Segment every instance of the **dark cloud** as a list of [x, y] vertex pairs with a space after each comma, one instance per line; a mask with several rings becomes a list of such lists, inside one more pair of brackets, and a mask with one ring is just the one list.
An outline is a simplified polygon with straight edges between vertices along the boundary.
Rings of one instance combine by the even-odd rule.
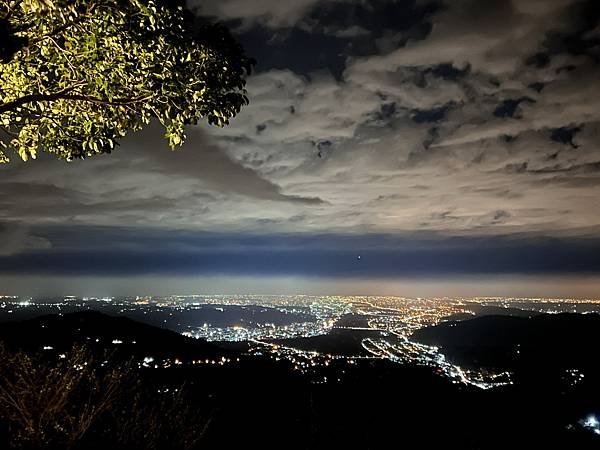
[[246, 49], [258, 62], [256, 69], [260, 72], [265, 72], [276, 69], [283, 70], [291, 70], [298, 73], [308, 73], [319, 70], [329, 70], [338, 80], [344, 71], [351, 40], [321, 33], [315, 34], [302, 29], [296, 28], [286, 31], [280, 38], [267, 28], [257, 26], [243, 33], [240, 38], [247, 42]]
[[574, 138], [577, 133], [581, 131], [581, 127], [562, 127], [551, 130], [551, 139], [557, 142], [570, 145], [574, 148], [579, 148], [574, 142]]
[[497, 107], [494, 111], [494, 115], [497, 117], [521, 118], [521, 113], [520, 115], [519, 108], [520, 104], [524, 102], [535, 103], [535, 101], [527, 97], [516, 99], [512, 99], [504, 100], [501, 105]]
[[[94, 236], [93, 246], [86, 248], [74, 248], [65, 236], [59, 238], [53, 251], [30, 251], [11, 256], [0, 256], [0, 274], [73, 275], [138, 275], [142, 274], [171, 275], [219, 274], [232, 275], [297, 275], [313, 277], [342, 277], [385, 278], [393, 276], [407, 276], [424, 277], [458, 274], [543, 274], [600, 273], [600, 260], [596, 257], [600, 247], [599, 240], [582, 239], [480, 238], [448, 238], [409, 236], [403, 237], [380, 235], [351, 236], [339, 235], [252, 235], [202, 234], [172, 231], [170, 240], [165, 242], [161, 233], [136, 229], [127, 230], [96, 229], [76, 231], [75, 240], [84, 233]], [[509, 215], [503, 211], [490, 212], [490, 221], [499, 222]], [[88, 237], [84, 242], [93, 243]], [[108, 240], [116, 237], [116, 243]]]
[[227, 2], [203, 2], [200, 7], [201, 12], [226, 21], [232, 27], [239, 30], [239, 37], [245, 44], [246, 50], [258, 60], [257, 71], [282, 70], [291, 70], [297, 73], [308, 74], [314, 71], [329, 70], [337, 80], [341, 79], [348, 60], [352, 58], [390, 52], [405, 45], [410, 40], [424, 39], [432, 29], [428, 19], [440, 5], [435, 2], [421, 4], [417, 1], [373, 0], [366, 2], [349, 0], [345, 1], [312, 1], [300, 2], [304, 7], [294, 2], [286, 6], [279, 5], [263, 10], [261, 6], [256, 9], [233, 8], [233, 2], [228, 6]]
[[39, 249], [47, 249], [51, 248], [51, 243], [46, 239], [35, 235], [30, 232], [30, 227], [23, 224], [12, 222], [0, 222], [0, 256], [10, 256], [21, 252]]
[[445, 119], [447, 113], [450, 106], [442, 106], [442, 107], [430, 109], [431, 110], [416, 110], [413, 112], [412, 119], [417, 123], [433, 123], [438, 122]]

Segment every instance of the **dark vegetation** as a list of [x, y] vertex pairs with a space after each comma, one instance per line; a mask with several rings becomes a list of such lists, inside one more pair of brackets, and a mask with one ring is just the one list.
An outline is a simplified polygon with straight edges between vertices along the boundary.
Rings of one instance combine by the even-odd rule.
[[[101, 354], [109, 348], [113, 359], [126, 361], [132, 358], [142, 358], [148, 355], [158, 359], [180, 355], [186, 359], [203, 358], [218, 358], [228, 355], [226, 351], [216, 345], [200, 340], [191, 339], [177, 333], [123, 317], [117, 317], [94, 311], [86, 311], [59, 315], [49, 315], [27, 320], [6, 322], [0, 326], [0, 337], [9, 347], [35, 351], [44, 346], [52, 347], [51, 353], [56, 355], [70, 349], [75, 344], [86, 347], [95, 354]], [[123, 342], [117, 345], [111, 344], [114, 339]]]
[[[0, 448], [147, 449], [277, 448], [296, 449], [325, 448], [425, 448], [497, 449], [514, 448], [593, 448], [599, 443], [592, 434], [569, 427], [599, 403], [591, 385], [571, 391], [518, 385], [486, 392], [450, 383], [429, 368], [402, 366], [379, 360], [365, 360], [351, 366], [343, 359], [321, 369], [319, 376], [329, 382], [315, 385], [310, 378], [291, 371], [287, 363], [248, 355], [232, 346], [228, 350], [125, 319], [92, 313], [48, 317], [0, 325], [0, 335], [4, 341], [0, 374]], [[149, 368], [138, 363], [150, 351], [157, 358], [180, 358], [184, 364], [167, 368]], [[221, 355], [234, 360], [232, 364], [187, 365], [192, 358], [216, 358]], [[42, 346], [54, 346], [53, 350], [42, 351]], [[123, 344], [111, 344], [117, 336]], [[10, 398], [18, 399], [16, 407]]]
[[580, 369], [590, 373], [600, 373], [600, 365], [598, 345], [600, 341], [600, 314], [541, 314], [529, 318], [510, 316], [485, 316], [469, 320], [448, 322], [416, 331], [413, 336], [417, 341], [441, 347], [447, 356], [461, 365], [469, 367], [486, 367], [495, 369], [516, 371], [522, 377], [533, 377], [532, 382], [538, 382], [539, 375], [543, 373], [546, 380], [552, 375], [557, 375], [568, 369]]

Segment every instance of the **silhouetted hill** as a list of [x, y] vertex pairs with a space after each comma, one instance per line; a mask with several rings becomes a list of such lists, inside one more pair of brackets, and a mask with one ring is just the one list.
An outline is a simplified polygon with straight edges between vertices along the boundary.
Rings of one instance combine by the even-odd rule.
[[[139, 381], [150, 408], [162, 408], [162, 401], [173, 393], [173, 387], [186, 386], [185, 406], [211, 420], [202, 441], [193, 448], [212, 449], [232, 448], [347, 449], [358, 448], [379, 449], [390, 448], [390, 439], [403, 448], [437, 449], [442, 448], [485, 449], [526, 448], [596, 448], [598, 442], [590, 432], [566, 427], [595, 410], [599, 396], [597, 378], [592, 377], [583, 390], [566, 392], [562, 389], [529, 389], [518, 385], [487, 391], [454, 384], [435, 374], [431, 368], [397, 364], [383, 360], [358, 360], [351, 364], [342, 359], [334, 359], [329, 366], [316, 368], [316, 374], [310, 378], [290, 369], [288, 363], [267, 358], [248, 357], [233, 365], [187, 365], [161, 369], [131, 368], [130, 376]], [[37, 319], [0, 324], [0, 338], [12, 346], [38, 351], [44, 346], [69, 349], [74, 342], [87, 343], [92, 350], [114, 349], [124, 355], [162, 353], [166, 356], [205, 355], [224, 352], [219, 347], [121, 317], [114, 317], [92, 312], [41, 317]], [[487, 348], [503, 348], [527, 340], [541, 344], [542, 331], [561, 329], [556, 321], [566, 321], [565, 330], [577, 329], [572, 336], [584, 337], [595, 329], [599, 333], [598, 317], [583, 317], [583, 326], [579, 320], [552, 316], [540, 321], [510, 317], [486, 317], [422, 330], [418, 334], [437, 336], [433, 330], [450, 340], [459, 329], [455, 342], [472, 345], [479, 333]], [[116, 442], [105, 418], [90, 432], [76, 449], [133, 449]], [[333, 347], [342, 332], [353, 333], [360, 330], [338, 330], [323, 340], [307, 339], [306, 344]], [[0, 448], [7, 448], [8, 429], [0, 418]], [[358, 335], [352, 334], [337, 345], [353, 347], [359, 343]], [[184, 412], [173, 419], [176, 424], [186, 417]], [[118, 429], [123, 428], [117, 407]], [[123, 402], [128, 405], [131, 399], [125, 396]], [[530, 324], [535, 331], [527, 333]], [[139, 415], [144, 418], [148, 408]]]
[[96, 352], [100, 350], [110, 350], [127, 357], [150, 355], [154, 357], [187, 358], [213, 358], [232, 353], [206, 341], [187, 337], [175, 332], [145, 324], [125, 317], [110, 316], [96, 311], [84, 311], [58, 315], [48, 315], [22, 321], [0, 323], [0, 341], [4, 341], [8, 346], [32, 351], [41, 350], [45, 347], [52, 347], [52, 350], [60, 352], [70, 349], [75, 343], [84, 344]]
[[467, 303], [467, 308], [478, 316], [498, 315], [505, 316], [528, 317], [532, 317], [540, 314], [539, 312], [525, 309], [521, 309], [516, 307], [499, 306], [489, 305], [483, 305], [476, 303]]
[[597, 357], [597, 344], [600, 340], [600, 314], [541, 314], [529, 318], [510, 316], [485, 316], [463, 321], [442, 323], [436, 326], [417, 330], [412, 337], [420, 342], [441, 347], [444, 353], [454, 361], [467, 366], [481, 366], [493, 368], [524, 369], [535, 367], [547, 369], [587, 368], [597, 370], [600, 364]]

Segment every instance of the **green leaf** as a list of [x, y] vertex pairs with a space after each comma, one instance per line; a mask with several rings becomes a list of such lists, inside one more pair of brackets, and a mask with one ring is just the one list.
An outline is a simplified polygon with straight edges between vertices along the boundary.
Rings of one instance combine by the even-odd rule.
[[[128, 133], [143, 128], [155, 117], [167, 128], [166, 138], [173, 149], [185, 142], [184, 124], [196, 124], [201, 117], [213, 125], [225, 126], [247, 101], [243, 88], [252, 60], [246, 57], [242, 48], [223, 26], [192, 20], [181, 0], [132, 0], [125, 2], [118, 0], [96, 0], [92, 3], [87, 0], [23, 0], [10, 17], [10, 29], [22, 30], [18, 36], [30, 44], [0, 65], [0, 124], [7, 133], [16, 137], [9, 142], [2, 142], [2, 147], [27, 160], [35, 157], [38, 151], [45, 151], [67, 161], [108, 152]], [[7, 162], [6, 153], [0, 153], [0, 162]], [[29, 96], [36, 96], [35, 101], [27, 100]]]

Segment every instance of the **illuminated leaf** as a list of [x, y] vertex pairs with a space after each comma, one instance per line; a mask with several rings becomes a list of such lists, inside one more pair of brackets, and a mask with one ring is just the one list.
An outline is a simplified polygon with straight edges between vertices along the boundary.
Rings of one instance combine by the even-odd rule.
[[[254, 64], [224, 26], [203, 22], [183, 7], [183, 2], [164, 0], [26, 0], [0, 0], [0, 144], [3, 149], [15, 152], [24, 160], [33, 159], [38, 151], [44, 151], [66, 160], [89, 157], [101, 153], [109, 153], [124, 136], [145, 126], [154, 118], [165, 127], [167, 140], [173, 149], [185, 142], [185, 126], [205, 119], [211, 124], [223, 126], [247, 103], [245, 80]], [[6, 153], [0, 153], [0, 162], [7, 162]]]

